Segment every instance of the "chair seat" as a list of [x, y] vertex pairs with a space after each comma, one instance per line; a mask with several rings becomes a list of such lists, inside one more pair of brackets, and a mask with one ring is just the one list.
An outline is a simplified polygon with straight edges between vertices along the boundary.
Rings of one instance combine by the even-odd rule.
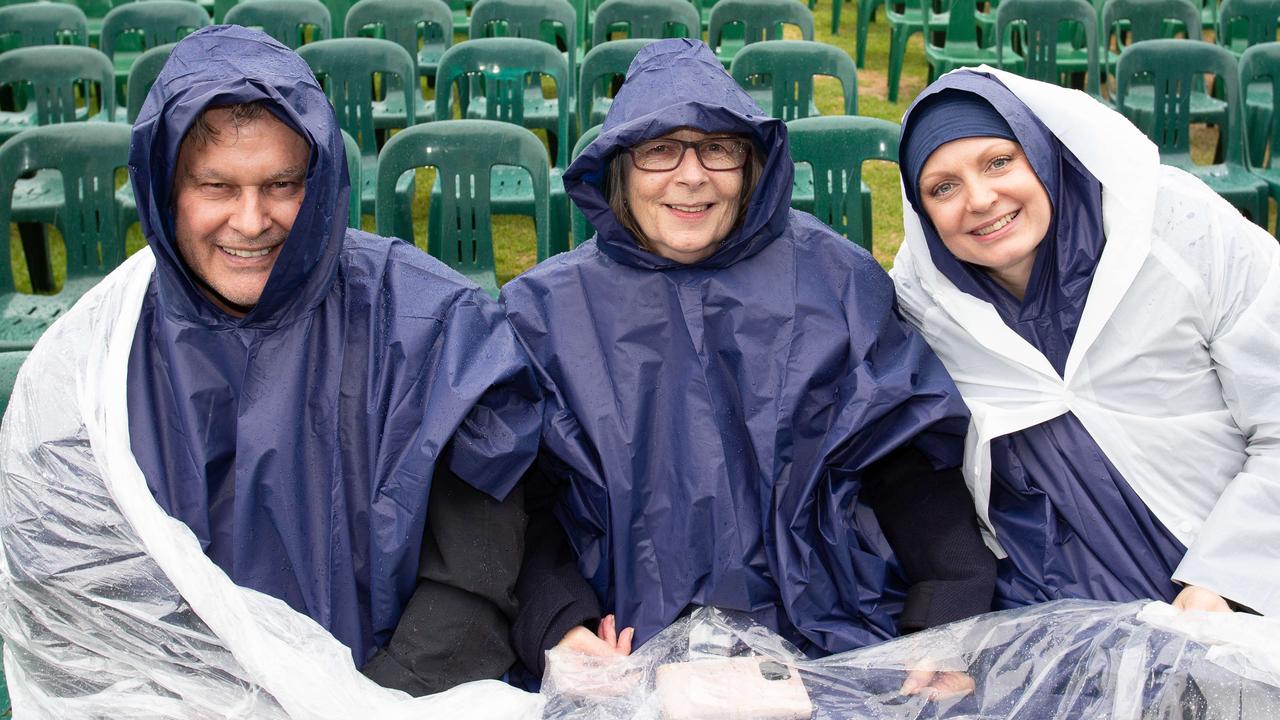
[[[547, 99], [542, 96], [540, 90], [536, 90], [536, 94], [526, 93], [524, 104], [524, 118], [521, 124], [526, 128], [535, 129], [542, 129], [554, 133], [558, 124], [558, 99]], [[486, 100], [482, 97], [472, 98], [468, 106], [466, 117], [470, 119], [486, 119]]]
[[1255, 167], [1261, 167], [1265, 158], [1272, 120], [1273, 102], [1272, 85], [1268, 82], [1250, 83], [1246, 91], [1245, 124], [1248, 135], [1248, 148], [1251, 164]]
[[[361, 213], [371, 215], [375, 213], [376, 205], [377, 179], [378, 160], [377, 156], [361, 155], [361, 178]], [[406, 173], [399, 178], [396, 185], [396, 193], [400, 201], [406, 205], [410, 204], [414, 193], [414, 174]], [[412, 241], [412, 237], [403, 239]]]
[[[761, 88], [750, 88], [746, 90], [748, 94], [753, 100], [763, 111], [766, 116], [774, 116], [773, 107], [773, 98], [772, 89], [768, 87]], [[821, 114], [815, 102], [811, 101], [807, 113], [808, 117], [816, 116]]]
[[1181, 156], [1169, 157], [1164, 155], [1162, 162], [1183, 169], [1199, 178], [1226, 200], [1246, 214], [1256, 223], [1265, 227], [1267, 220], [1267, 199], [1270, 189], [1268, 181], [1242, 166], [1223, 163], [1207, 165], [1195, 165], [1189, 157]]
[[[794, 170], [793, 189], [791, 203], [791, 208], [812, 214], [815, 210], [815, 190], [812, 166], [807, 163], [795, 163]], [[872, 197], [870, 188], [864, 180], [861, 184], [861, 200], [863, 207], [863, 238], [872, 238]]]
[[12, 209], [11, 221], [20, 223], [31, 222], [54, 224], [59, 212], [65, 204], [64, 185], [60, 174], [55, 170], [39, 170], [31, 178], [20, 178], [13, 184]]
[[[1154, 104], [1155, 88], [1150, 85], [1133, 85], [1128, 88], [1124, 102], [1126, 115], [1131, 118], [1135, 125], [1146, 132], [1154, 118]], [[1225, 122], [1227, 107], [1225, 101], [1215, 98], [1200, 89], [1191, 93], [1189, 100], [1189, 112], [1190, 122], [1219, 125]]]
[[[953, 43], [948, 45], [944, 48], [926, 47], [926, 59], [934, 70], [935, 76], [963, 67], [971, 67], [982, 64], [996, 65], [998, 61], [995, 48], [985, 48], [972, 44], [957, 45]], [[1005, 67], [1010, 67], [1011, 63], [1006, 60]]]
[[93, 277], [67, 278], [62, 290], [54, 295], [34, 295], [22, 293], [11, 293], [0, 296], [0, 343], [34, 343], [47, 328], [78, 301], [81, 296], [99, 282], [101, 278]]
[[[389, 94], [384, 100], [372, 101], [374, 127], [378, 129], [404, 128], [405, 124], [404, 96], [402, 91], [398, 91]], [[424, 100], [420, 94], [414, 93], [415, 105], [414, 110], [416, 123], [426, 122], [435, 117], [435, 104], [433, 100]]]

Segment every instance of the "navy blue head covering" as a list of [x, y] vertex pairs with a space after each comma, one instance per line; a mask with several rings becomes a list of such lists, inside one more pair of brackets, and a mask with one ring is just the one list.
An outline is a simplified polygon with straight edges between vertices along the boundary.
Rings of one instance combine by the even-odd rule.
[[[904, 120], [900, 146], [906, 198], [919, 215], [934, 265], [959, 289], [992, 304], [1008, 326], [1042, 352], [1061, 375], [1104, 244], [1100, 183], [1016, 96], [991, 75], [970, 71], [949, 74], [926, 89], [916, 100]], [[1040, 246], [1024, 298], [1020, 302], [979, 266], [959, 260], [946, 248], [920, 202], [918, 183], [921, 169], [929, 156], [941, 145], [957, 139], [987, 136], [1011, 139], [1019, 143], [1049, 197], [1054, 214]]]

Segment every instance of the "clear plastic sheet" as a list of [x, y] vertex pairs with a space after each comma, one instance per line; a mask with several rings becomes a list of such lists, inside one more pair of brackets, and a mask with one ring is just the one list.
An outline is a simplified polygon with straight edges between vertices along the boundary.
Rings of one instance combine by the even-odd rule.
[[[557, 649], [549, 654], [543, 693], [547, 699], [544, 717], [583, 720], [655, 719], [674, 720], [730, 719], [747, 720], [981, 718], [1043, 720], [1123, 719], [1258, 720], [1280, 717], [1280, 621], [1255, 616], [1180, 612], [1163, 603], [1058, 602], [981, 616], [871, 647], [817, 660], [807, 659], [774, 634], [736, 613], [703, 608], [683, 618], [626, 659], [589, 658]], [[900, 691], [909, 669], [966, 672], [976, 689], [962, 696], [903, 695]]]
[[47, 331], [20, 372], [0, 436], [0, 632], [4, 637], [4, 663], [16, 718], [170, 718], [188, 720], [211, 718], [507, 718], [537, 717], [540, 698], [495, 681], [471, 683], [434, 697], [416, 698], [377, 686], [357, 672], [349, 651], [319, 625], [275, 598], [236, 586], [203, 553], [195, 536], [156, 504], [130, 451], [125, 395], [127, 360], [138, 313], [154, 264], [148, 249], [132, 257]]

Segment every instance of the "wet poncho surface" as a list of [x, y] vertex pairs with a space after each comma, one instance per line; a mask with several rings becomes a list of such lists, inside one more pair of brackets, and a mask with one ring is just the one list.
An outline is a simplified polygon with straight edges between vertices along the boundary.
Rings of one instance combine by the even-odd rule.
[[[642, 643], [696, 604], [744, 610], [814, 654], [832, 653], [892, 637], [906, 586], [872, 512], [858, 500], [863, 474], [870, 464], [912, 441], [940, 467], [957, 464], [966, 413], [938, 360], [896, 314], [892, 286], [873, 258], [808, 215], [789, 209], [793, 169], [783, 123], [764, 116], [701, 43], [675, 39], [651, 44], [637, 56], [598, 137], [566, 172], [566, 189], [598, 230], [596, 238], [510, 282], [502, 292], [509, 316], [545, 375], [551, 393], [543, 441], [553, 472], [566, 484], [558, 512], [579, 557], [579, 568], [622, 626], [634, 626]], [[643, 250], [612, 214], [601, 189], [607, 165], [620, 149], [681, 127], [746, 134], [763, 155], [763, 174], [742, 220], [710, 257], [684, 266]]]
[[[358, 665], [387, 642], [416, 583], [432, 473], [441, 462], [474, 487], [502, 499], [534, 456], [541, 413], [533, 374], [498, 307], [462, 277], [408, 244], [345, 229], [348, 183], [341, 136], [330, 104], [300, 57], [258, 32], [219, 26], [195, 33], [177, 46], [149, 95], [136, 124], [130, 163], [144, 232], [157, 265], [142, 307], [129, 361], [128, 406], [132, 449], [160, 506], [190, 527], [207, 553], [237, 584], [277, 597], [317, 621], [351, 649]], [[258, 303], [242, 320], [221, 312], [204, 296], [177, 252], [171, 215], [173, 174], [181, 138], [205, 107], [258, 100], [312, 146], [303, 203]]]

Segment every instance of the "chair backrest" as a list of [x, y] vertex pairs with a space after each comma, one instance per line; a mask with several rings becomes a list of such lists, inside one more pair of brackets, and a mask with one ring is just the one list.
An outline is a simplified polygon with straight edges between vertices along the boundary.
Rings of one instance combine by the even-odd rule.
[[565, 97], [571, 98], [575, 96], [577, 65], [577, 51], [583, 39], [577, 36], [579, 29], [574, 8], [567, 0], [478, 0], [471, 9], [469, 38], [474, 39], [497, 36], [533, 39], [541, 39], [565, 50], [570, 76]]
[[15, 350], [11, 351], [0, 352], [0, 416], [6, 411], [15, 385], [18, 372], [30, 353], [25, 350]]
[[114, 7], [104, 19], [101, 32], [100, 47], [108, 57], [113, 57], [123, 34], [135, 36], [143, 50], [165, 44], [174, 43], [194, 30], [209, 25], [211, 21], [207, 12], [198, 4], [189, 0], [150, 0], [146, 2], [132, 2]]
[[159, 73], [168, 59], [175, 44], [169, 43], [151, 48], [137, 57], [130, 68], [127, 86], [127, 98], [126, 113], [127, 121], [131, 124], [135, 121], [147, 96]]
[[356, 37], [369, 29], [379, 30], [382, 38], [400, 44], [414, 59], [418, 58], [421, 46], [436, 46], [441, 53], [453, 43], [452, 10], [443, 0], [360, 0], [347, 12], [344, 29], [346, 37]]
[[1118, 25], [1123, 22], [1128, 24], [1128, 44], [1145, 40], [1168, 38], [1171, 23], [1180, 23], [1186, 28], [1187, 38], [1197, 40], [1202, 39], [1202, 25], [1199, 7], [1190, 0], [1108, 0], [1103, 8], [1102, 47], [1110, 47], [1110, 38], [1117, 37], [1117, 47], [1122, 43]]
[[596, 47], [608, 41], [611, 29], [618, 25], [625, 26], [628, 39], [682, 37], [701, 38], [701, 21], [696, 7], [688, 0], [606, 0], [597, 10], [593, 20], [592, 46]]
[[1053, 84], [1060, 84], [1060, 73], [1057, 61], [1057, 51], [1063, 23], [1075, 23], [1084, 28], [1087, 52], [1087, 90], [1097, 95], [1099, 82], [1097, 27], [1097, 11], [1088, 0], [1002, 0], [997, 9], [997, 57], [1002, 68], [1006, 61], [1007, 44], [1010, 39], [1010, 26], [1021, 26], [1024, 31], [1020, 36], [1024, 44], [1022, 50], [1023, 76]]
[[359, 146], [354, 138], [346, 131], [342, 130], [344, 145], [344, 151], [349, 177], [349, 214], [348, 227], [361, 230], [362, 224], [362, 217], [361, 190], [362, 186], [361, 153]]
[[[946, 5], [947, 28], [944, 33], [925, 32], [924, 37], [926, 47], [940, 48], [977, 47], [978, 43], [976, 0], [950, 0]], [[931, 27], [933, 22], [933, 0], [922, 0], [926, 27]], [[942, 45], [935, 44], [934, 37], [941, 35]]]
[[857, 114], [856, 70], [853, 60], [848, 53], [831, 45], [811, 41], [771, 40], [748, 45], [736, 54], [731, 64], [730, 75], [745, 89], [750, 78], [769, 77], [772, 93], [772, 117], [788, 120], [806, 117], [810, 114], [815, 76], [829, 76], [840, 80], [844, 98], [844, 113], [852, 115]]
[[785, 24], [799, 26], [803, 40], [814, 40], [813, 12], [796, 0], [718, 0], [711, 9], [708, 27], [707, 44], [714, 49], [721, 45], [724, 27], [735, 24], [742, 25], [745, 45], [759, 41], [783, 39], [782, 29]]
[[355, 138], [362, 152], [369, 156], [377, 155], [377, 143], [373, 118], [374, 74], [386, 79], [397, 77], [396, 90], [403, 93], [406, 127], [415, 123], [413, 95], [415, 91], [416, 62], [402, 46], [389, 40], [358, 37], [350, 37], [309, 43], [296, 50], [323, 85], [337, 115], [340, 127]]
[[592, 113], [595, 100], [607, 96], [609, 87], [616, 77], [625, 77], [626, 72], [639, 50], [654, 41], [651, 39], [628, 39], [610, 41], [594, 47], [583, 56], [579, 83], [578, 114], [578, 128], [586, 128], [603, 121], [603, 117], [593, 118]]
[[457, 120], [412, 126], [390, 137], [381, 154], [378, 168], [376, 214], [378, 233], [390, 235], [396, 231], [396, 218], [406, 213], [396, 193], [396, 183], [404, 173], [419, 167], [434, 166], [441, 193], [430, 210], [440, 221], [432, 224], [440, 229], [440, 237], [428, 237], [428, 253], [487, 286], [496, 285], [496, 281], [484, 281], [492, 276], [494, 264], [490, 193], [490, 173], [495, 165], [523, 167], [530, 175], [533, 189], [535, 225], [538, 257], [546, 257], [549, 247], [549, 171], [546, 153], [540, 140], [530, 131], [512, 124], [485, 120]]
[[1214, 74], [1224, 90], [1227, 109], [1226, 126], [1220, 129], [1227, 163], [1243, 164], [1245, 140], [1241, 120], [1243, 111], [1237, 64], [1234, 56], [1229, 50], [1205, 41], [1158, 39], [1134, 43], [1122, 53], [1117, 65], [1117, 87], [1116, 106], [1126, 113], [1130, 112], [1124, 102], [1130, 86], [1141, 83], [1146, 86], [1148, 77], [1155, 88], [1154, 116], [1146, 130], [1148, 135], [1158, 147], [1163, 158], [1182, 158], [1190, 163], [1190, 97], [1205, 74]]
[[[1251, 84], [1265, 81], [1270, 85], [1272, 98], [1280, 97], [1280, 42], [1256, 44], [1246, 50], [1239, 60], [1240, 88], [1248, 88]], [[1280, 113], [1275, 111], [1270, 112], [1270, 127], [1263, 147], [1249, 147], [1249, 155], [1253, 158], [1264, 157], [1269, 160], [1267, 167], [1280, 167], [1280, 161], [1273, 157], [1280, 137]], [[1264, 156], [1266, 145], [1271, 145], [1272, 153]]]
[[[573, 242], [573, 247], [578, 247], [595, 235], [596, 231], [584, 214], [575, 203], [571, 203], [571, 223]], [[572, 157], [575, 159], [599, 136], [601, 125], [594, 125], [583, 132], [573, 149]]]
[[833, 115], [797, 119], [787, 123], [791, 155], [794, 162], [811, 165], [814, 185], [814, 215], [833, 229], [869, 251], [872, 247], [872, 239], [864, 236], [864, 211], [861, 192], [863, 162], [870, 160], [898, 161], [898, 143], [900, 128], [897, 124], [877, 118]]
[[30, 85], [29, 101], [36, 103], [36, 122], [40, 125], [74, 122], [79, 119], [77, 112], [77, 84], [84, 81], [98, 84], [97, 96], [101, 105], [99, 113], [105, 112], [104, 118], [114, 118], [116, 103], [114, 88], [114, 73], [111, 60], [99, 50], [87, 47], [53, 45], [19, 48], [0, 54], [0, 86], [24, 82]]
[[[0, 178], [4, 178], [0, 193], [0, 227], [9, 228], [14, 182], [24, 174], [41, 169], [56, 169], [61, 173], [66, 207], [59, 223], [66, 247], [67, 279], [104, 275], [123, 261], [125, 249], [124, 233], [119, 220], [115, 181], [117, 170], [127, 167], [131, 127], [120, 123], [94, 122], [53, 125], [24, 131], [0, 146]], [[6, 231], [3, 241], [3, 255], [0, 259], [0, 293], [15, 291], [9, 256], [9, 237]]]
[[0, 8], [0, 42], [5, 47], [24, 47], [42, 45], [71, 44], [84, 46], [88, 44], [87, 19], [84, 12], [74, 5], [45, 2], [29, 2]]
[[266, 33], [288, 47], [295, 50], [307, 40], [306, 31], [310, 27], [314, 34], [310, 41], [331, 38], [331, 17], [328, 8], [318, 0], [249, 0], [238, 4], [227, 11], [225, 21], [229, 24], [236, 24], [248, 27], [260, 27]]
[[1215, 37], [1218, 44], [1231, 48], [1237, 52], [1260, 43], [1277, 41], [1277, 28], [1280, 23], [1280, 0], [1222, 0], [1218, 10], [1218, 19]]
[[[552, 77], [560, 98], [565, 98], [569, 80], [569, 71], [564, 57], [550, 44], [526, 38], [496, 37], [469, 40], [452, 46], [441, 58], [437, 74], [436, 103], [436, 120], [448, 120], [452, 117], [451, 90], [455, 83], [471, 78], [483, 79], [486, 118], [522, 125], [524, 121], [525, 86], [531, 73]], [[556, 137], [560, 139], [555, 166], [562, 168], [567, 167], [570, 102], [557, 102], [558, 113]]]

